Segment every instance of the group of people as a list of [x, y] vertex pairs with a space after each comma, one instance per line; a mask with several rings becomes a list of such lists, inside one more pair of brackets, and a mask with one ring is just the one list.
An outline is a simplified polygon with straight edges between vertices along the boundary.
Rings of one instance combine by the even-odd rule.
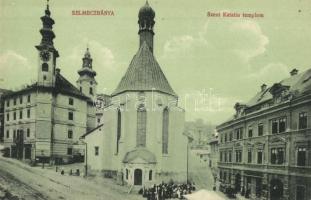
[[156, 185], [156, 184], [149, 188], [147, 188], [143, 187], [139, 192], [142, 196], [148, 200], [158, 200], [173, 199], [175, 198], [180, 199], [184, 199], [183, 195], [190, 194], [196, 189], [194, 183], [190, 183], [178, 184], [171, 182], [169, 183], [163, 183]]

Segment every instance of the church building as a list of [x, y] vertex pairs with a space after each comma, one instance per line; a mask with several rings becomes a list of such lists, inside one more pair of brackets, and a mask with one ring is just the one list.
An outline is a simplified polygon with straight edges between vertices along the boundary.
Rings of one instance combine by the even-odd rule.
[[187, 175], [187, 138], [184, 134], [185, 111], [178, 106], [178, 97], [170, 85], [153, 54], [154, 44], [153, 39], [154, 35], [155, 13], [147, 2], [139, 11], [138, 19], [139, 29], [139, 47], [137, 52], [130, 63], [128, 68], [117, 87], [111, 95], [111, 99], [110, 104], [103, 110], [103, 124], [94, 130], [85, 134], [83, 137], [87, 143], [88, 147], [87, 162], [89, 169], [94, 170], [103, 171], [105, 175], [120, 178], [130, 185], [148, 185], [161, 182], [167, 182], [171, 180], [185, 182]]
[[6, 150], [5, 155], [15, 158], [35, 162], [65, 163], [73, 161], [77, 157], [83, 157], [84, 149], [77, 148], [80, 136], [89, 130], [95, 128], [96, 122], [95, 108], [93, 105], [93, 101], [96, 94], [96, 82], [94, 78], [96, 73], [92, 68], [92, 60], [88, 48], [84, 56], [82, 69], [78, 71], [80, 76], [77, 82], [79, 89], [68, 81], [61, 73], [56, 63], [59, 54], [53, 43], [55, 36], [52, 27], [55, 22], [51, 17], [51, 13], [48, 4], [44, 16], [40, 17], [43, 25], [40, 31], [42, 38], [40, 44], [36, 46], [38, 58], [38, 64], [37, 79], [36, 83], [30, 85], [20, 90], [8, 93], [2, 97], [4, 104], [3, 112], [4, 120], [4, 128], [3, 139]]

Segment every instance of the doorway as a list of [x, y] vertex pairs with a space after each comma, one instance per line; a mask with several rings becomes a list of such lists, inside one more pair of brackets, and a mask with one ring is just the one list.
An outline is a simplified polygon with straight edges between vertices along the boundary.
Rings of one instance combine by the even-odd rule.
[[134, 174], [134, 185], [142, 185], [142, 170], [140, 169], [135, 169]]
[[235, 190], [236, 192], [240, 192], [241, 190], [241, 176], [239, 173], [235, 175]]
[[272, 179], [270, 182], [270, 199], [277, 200], [281, 199], [283, 195], [283, 183], [278, 179]]

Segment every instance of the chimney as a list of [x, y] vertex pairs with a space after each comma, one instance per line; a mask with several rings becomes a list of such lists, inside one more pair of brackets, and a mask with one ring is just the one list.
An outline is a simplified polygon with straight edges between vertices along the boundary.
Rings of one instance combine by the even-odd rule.
[[298, 74], [298, 70], [294, 68], [290, 73], [291, 76], [297, 75]]
[[266, 84], [262, 84], [261, 87], [261, 92], [263, 92], [267, 89], [267, 85]]
[[55, 72], [56, 70], [56, 74], [60, 74], [60, 68], [56, 68]]

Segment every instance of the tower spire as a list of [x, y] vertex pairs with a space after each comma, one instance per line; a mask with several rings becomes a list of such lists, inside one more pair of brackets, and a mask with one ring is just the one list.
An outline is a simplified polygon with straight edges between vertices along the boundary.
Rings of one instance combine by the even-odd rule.
[[141, 47], [143, 43], [146, 42], [151, 52], [153, 52], [153, 38], [154, 34], [153, 29], [155, 22], [154, 20], [155, 14], [154, 10], [149, 6], [148, 0], [146, 0], [146, 2], [144, 6], [140, 8], [138, 16], [139, 20], [138, 21], [139, 26], [139, 30], [138, 34], [140, 35], [140, 45]]

